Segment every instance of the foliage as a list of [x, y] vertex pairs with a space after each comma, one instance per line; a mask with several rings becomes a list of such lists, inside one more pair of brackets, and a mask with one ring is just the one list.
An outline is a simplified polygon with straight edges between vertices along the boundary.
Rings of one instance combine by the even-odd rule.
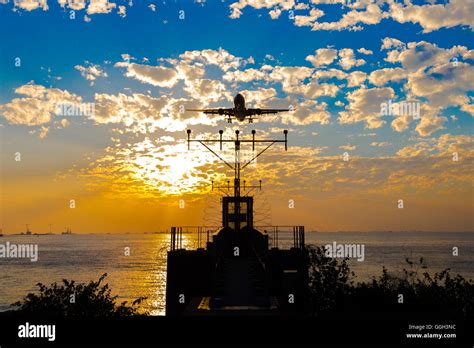
[[[474, 284], [472, 280], [467, 280], [460, 275], [452, 276], [449, 268], [431, 275], [427, 270], [425, 261], [422, 257], [416, 262], [406, 258], [407, 267], [399, 274], [392, 274], [383, 266], [381, 277], [374, 277], [371, 281], [354, 283], [354, 274], [350, 269], [347, 263], [348, 259], [334, 259], [326, 256], [324, 247], [309, 247], [310, 264], [309, 273], [311, 314], [317, 316], [337, 311], [383, 312], [437, 313], [474, 317]], [[403, 305], [398, 302], [399, 294], [403, 294]]]
[[41, 315], [60, 316], [89, 317], [101, 317], [130, 316], [139, 314], [137, 306], [146, 298], [139, 298], [128, 305], [126, 301], [116, 305], [116, 300], [118, 296], [112, 296], [108, 284], [102, 284], [107, 275], [106, 273], [100, 277], [98, 281], [92, 281], [87, 284], [78, 283], [77, 285], [75, 281], [70, 281], [63, 279], [62, 284], [53, 283], [49, 287], [41, 283], [37, 284], [40, 294], [30, 293], [21, 301], [14, 303], [13, 306], [19, 307], [19, 311]]

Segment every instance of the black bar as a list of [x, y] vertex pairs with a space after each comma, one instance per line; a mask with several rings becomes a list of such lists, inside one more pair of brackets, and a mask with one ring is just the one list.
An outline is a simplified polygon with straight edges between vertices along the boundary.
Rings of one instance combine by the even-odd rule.
[[[406, 335], [409, 331], [407, 325], [422, 322], [427, 323], [444, 322], [444, 318], [409, 318], [396, 319], [381, 316], [370, 318], [366, 316], [361, 319], [355, 312], [353, 318], [332, 316], [321, 319], [306, 317], [265, 317], [264, 321], [261, 317], [183, 317], [179, 318], [161, 317], [144, 317], [97, 319], [91, 318], [87, 319], [23, 317], [0, 317], [1, 336], [0, 341], [2, 348], [21, 346], [41, 347], [70, 346], [74, 344], [81, 347], [126, 345], [132, 348], [150, 343], [155, 347], [161, 347], [166, 344], [185, 344], [190, 346], [216, 344], [220, 347], [226, 344], [247, 344], [262, 345], [268, 347], [281, 344], [294, 347], [298, 344], [308, 344], [308, 347], [319, 347], [323, 344], [344, 344], [344, 347], [353, 347], [355, 343], [367, 348], [369, 344], [379, 347], [390, 345], [410, 344], [415, 347], [432, 347], [436, 346], [453, 347], [472, 347], [474, 320], [460, 318], [449, 322], [456, 325], [456, 338], [438, 340], [432, 339], [408, 339]], [[26, 323], [35, 324], [54, 324], [56, 333], [55, 342], [50, 342], [45, 338], [18, 338], [18, 326]]]

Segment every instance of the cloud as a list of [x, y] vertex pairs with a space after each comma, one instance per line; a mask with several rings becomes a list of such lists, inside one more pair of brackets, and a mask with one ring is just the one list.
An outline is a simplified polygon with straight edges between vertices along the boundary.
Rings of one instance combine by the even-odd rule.
[[277, 95], [277, 91], [273, 88], [259, 88], [255, 90], [243, 90], [240, 92], [245, 98], [247, 104], [253, 105], [257, 107], [263, 103], [267, 102], [269, 99], [273, 98]]
[[363, 48], [359, 48], [357, 51], [362, 54], [369, 55], [373, 55], [373, 51], [371, 50], [370, 50]]
[[289, 105], [296, 105], [295, 111], [281, 114], [282, 123], [286, 124], [299, 125], [308, 125], [314, 123], [318, 123], [322, 125], [329, 124], [331, 119], [330, 113], [326, 109], [328, 104], [324, 103], [319, 103], [312, 100], [308, 100], [300, 103], [293, 103]]
[[[467, 26], [472, 30], [474, 26], [474, 20], [472, 14], [474, 10], [474, 2], [464, 0], [451, 0], [445, 4], [436, 4], [431, 0], [415, 5], [409, 0], [402, 2], [387, 0], [375, 2], [371, 1], [358, 1], [348, 2], [344, 0], [312, 0], [312, 7], [303, 4], [299, 4], [292, 0], [268, 0], [264, 1], [250, 0], [240, 0], [230, 5], [230, 18], [236, 19], [242, 17], [244, 7], [252, 7], [257, 10], [266, 9], [272, 19], [279, 19], [283, 11], [309, 10], [306, 14], [300, 14], [294, 15], [294, 25], [299, 26], [309, 26], [313, 31], [320, 30], [350, 30], [354, 31], [361, 30], [366, 26], [379, 24], [384, 19], [389, 19], [401, 23], [409, 22], [420, 25], [425, 33], [444, 28], [451, 28], [457, 26]], [[318, 20], [326, 14], [318, 5], [331, 6], [340, 6], [340, 4], [346, 5], [341, 16], [334, 21], [322, 22]]]
[[277, 11], [292, 9], [295, 5], [295, 0], [268, 0], [264, 1], [254, 0], [240, 0], [240, 1], [232, 3], [230, 7], [231, 12], [229, 17], [233, 19], [240, 18], [243, 9], [248, 6], [258, 9], [263, 9], [261, 8], [270, 9], [274, 12], [272, 18], [274, 19], [278, 18], [277, 14], [280, 13]]
[[351, 151], [355, 150], [357, 146], [356, 145], [352, 145], [349, 144], [345, 145], [339, 146], [339, 148], [347, 151]]
[[463, 158], [474, 157], [474, 139], [472, 136], [464, 135], [443, 134], [437, 138], [418, 139], [416, 143], [401, 148], [397, 153], [398, 156], [403, 157], [427, 157], [431, 156], [440, 157], [445, 157], [451, 160], [454, 152], [458, 153], [458, 159], [462, 161]]
[[[335, 97], [338, 91], [339, 91], [339, 87], [333, 84], [324, 84], [326, 83], [321, 84], [315, 80], [305, 84], [300, 85], [292, 89], [291, 92], [296, 94], [301, 93], [307, 99], [316, 99], [322, 96], [326, 96]], [[290, 90], [287, 91], [290, 92]]]
[[385, 13], [381, 11], [380, 7], [376, 4], [368, 4], [364, 11], [361, 11], [357, 9], [354, 9], [349, 12], [344, 13], [341, 19], [337, 21], [331, 22], [315, 22], [311, 25], [312, 30], [335, 30], [339, 31], [344, 30], [361, 30], [362, 28], [361, 24], [372, 25], [378, 24], [383, 18], [388, 17]]
[[383, 39], [382, 42], [381, 50], [385, 50], [393, 48], [397, 48], [400, 49], [405, 47], [406, 46], [403, 42], [399, 40], [394, 38], [389, 38], [387, 37]]
[[337, 55], [337, 50], [334, 49], [322, 48], [315, 51], [315, 55], [308, 55], [305, 59], [308, 61], [313, 64], [313, 66], [317, 67], [330, 64], [336, 59]]
[[127, 69], [125, 76], [133, 78], [143, 83], [147, 83], [159, 87], [170, 88], [176, 85], [178, 81], [178, 75], [177, 71], [171, 68], [160, 66], [154, 66], [131, 63], [130, 64], [126, 63], [117, 63], [116, 66], [120, 67], [125, 66]]
[[312, 23], [316, 22], [320, 17], [324, 16], [324, 12], [321, 10], [317, 8], [312, 8], [309, 13], [308, 15], [296, 15], [294, 18], [294, 24], [297, 26], [308, 26], [312, 25]]
[[20, 87], [15, 90], [15, 93], [26, 97], [15, 98], [5, 104], [0, 105], [0, 113], [9, 123], [13, 124], [31, 126], [37, 126], [49, 123], [58, 110], [59, 105], [65, 103], [80, 103], [82, 98], [63, 90], [53, 88], [49, 88], [31, 83]]
[[224, 84], [218, 80], [206, 79], [195, 79], [186, 82], [184, 89], [192, 98], [201, 100], [205, 102], [206, 104], [212, 102], [216, 102], [225, 97], [226, 93], [226, 88]]
[[335, 78], [339, 80], [342, 80], [347, 79], [348, 75], [347, 73], [341, 70], [332, 68], [331, 69], [325, 70], [317, 70], [315, 71], [313, 76], [316, 78], [321, 80]]
[[407, 78], [407, 73], [405, 69], [399, 68], [385, 68], [377, 70], [371, 72], [369, 76], [369, 82], [379, 87], [385, 85], [389, 82], [394, 82], [403, 80]]
[[462, 46], [454, 46], [450, 49], [439, 48], [437, 45], [424, 41], [419, 42], [412, 42], [408, 43], [406, 48], [394, 50], [388, 53], [387, 61], [394, 63], [400, 63], [406, 69], [411, 72], [421, 69], [447, 63], [453, 58], [467, 51], [466, 47]]
[[428, 136], [432, 134], [437, 131], [446, 128], [442, 125], [447, 121], [447, 117], [430, 116], [432, 115], [428, 116], [423, 116], [420, 122], [417, 126], [416, 129], [418, 133], [422, 136]]
[[119, 17], [125, 18], [126, 16], [126, 6], [118, 6], [118, 11], [117, 13], [121, 16]]
[[446, 4], [436, 4], [416, 5], [410, 4], [404, 5], [393, 1], [390, 5], [390, 14], [391, 18], [401, 23], [411, 22], [420, 24], [423, 28], [423, 32], [426, 33], [444, 28], [450, 28], [456, 26], [468, 26], [472, 30], [474, 26], [474, 18], [472, 14], [474, 11], [474, 2], [462, 0], [451, 0]]
[[365, 60], [361, 59], [355, 59], [355, 55], [353, 50], [348, 48], [344, 48], [344, 49], [339, 50], [339, 64], [344, 70], [348, 70], [355, 66], [360, 66], [365, 64]]
[[348, 84], [347, 87], [356, 87], [360, 86], [364, 83], [367, 78], [367, 74], [365, 72], [359, 71], [354, 71], [347, 75]]
[[225, 72], [231, 69], [237, 69], [242, 63], [243, 59], [235, 56], [231, 54], [227, 51], [221, 48], [218, 50], [207, 49], [199, 51], [198, 50], [190, 51], [186, 51], [178, 57], [183, 61], [189, 64], [196, 62], [200, 62], [207, 65], [215, 65], [221, 68]]
[[89, 15], [96, 14], [107, 14], [111, 12], [117, 5], [114, 3], [112, 3], [107, 0], [90, 0], [89, 6], [87, 8], [87, 12]]
[[[41, 9], [46, 12], [49, 8], [47, 2], [47, 0], [14, 0], [14, 8], [17, 9], [17, 8], [28, 11], [32, 11], [37, 9]], [[8, 2], [4, 2], [5, 5]]]
[[101, 67], [97, 65], [91, 64], [90, 63], [87, 67], [79, 65], [76, 65], [74, 68], [80, 72], [83, 77], [90, 81], [95, 81], [97, 77], [108, 77], [107, 73], [101, 69]]
[[345, 109], [346, 110], [339, 113], [339, 123], [344, 124], [351, 124], [361, 122], [365, 122], [367, 128], [379, 128], [386, 122], [381, 119], [381, 104], [389, 100], [394, 98], [394, 92], [392, 88], [388, 87], [382, 88], [361, 88], [353, 92], [347, 94], [347, 98], [350, 103]]
[[392, 144], [386, 141], [382, 141], [384, 142], [372, 142], [371, 141], [370, 146], [375, 147], [385, 147], [390, 145]]
[[242, 70], [228, 71], [223, 75], [223, 79], [227, 81], [236, 82], [248, 82], [256, 80], [263, 80], [267, 78], [268, 77], [268, 73], [264, 71], [252, 68], [248, 68], [250, 69]]

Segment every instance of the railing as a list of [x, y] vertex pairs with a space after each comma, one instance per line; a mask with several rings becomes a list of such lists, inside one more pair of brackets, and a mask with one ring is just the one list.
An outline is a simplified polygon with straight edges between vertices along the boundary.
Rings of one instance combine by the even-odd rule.
[[304, 226], [258, 226], [257, 229], [265, 234], [267, 234], [269, 238], [269, 244], [271, 248], [283, 248], [281, 249], [292, 248], [303, 249], [305, 246], [305, 239]]
[[[170, 245], [170, 250], [187, 249], [193, 249], [204, 248], [208, 242], [210, 242], [213, 234], [220, 228], [216, 226], [180, 226], [171, 228]], [[291, 248], [303, 249], [305, 246], [305, 239], [304, 226], [257, 226], [256, 229], [265, 234], [268, 235], [269, 245], [272, 248], [290, 249]], [[189, 239], [185, 237], [189, 235]]]
[[[170, 250], [185, 249], [192, 249], [203, 248], [207, 245], [205, 244], [210, 241], [212, 235], [217, 231], [218, 227], [216, 226], [181, 226], [177, 227], [171, 227], [170, 246]], [[188, 235], [190, 238], [183, 237], [183, 235], [186, 236]]]

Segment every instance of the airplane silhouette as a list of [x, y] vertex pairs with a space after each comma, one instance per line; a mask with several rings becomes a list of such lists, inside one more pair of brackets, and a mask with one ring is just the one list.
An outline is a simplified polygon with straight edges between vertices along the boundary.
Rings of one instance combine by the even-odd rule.
[[234, 98], [234, 108], [223, 108], [201, 109], [186, 109], [186, 111], [195, 111], [202, 112], [206, 114], [214, 114], [225, 115], [228, 123], [232, 123], [232, 118], [242, 122], [248, 117], [249, 123], [253, 123], [254, 116], [265, 114], [275, 114], [279, 112], [283, 112], [290, 111], [289, 109], [272, 109], [250, 108], [245, 108], [245, 99], [239, 92]]

